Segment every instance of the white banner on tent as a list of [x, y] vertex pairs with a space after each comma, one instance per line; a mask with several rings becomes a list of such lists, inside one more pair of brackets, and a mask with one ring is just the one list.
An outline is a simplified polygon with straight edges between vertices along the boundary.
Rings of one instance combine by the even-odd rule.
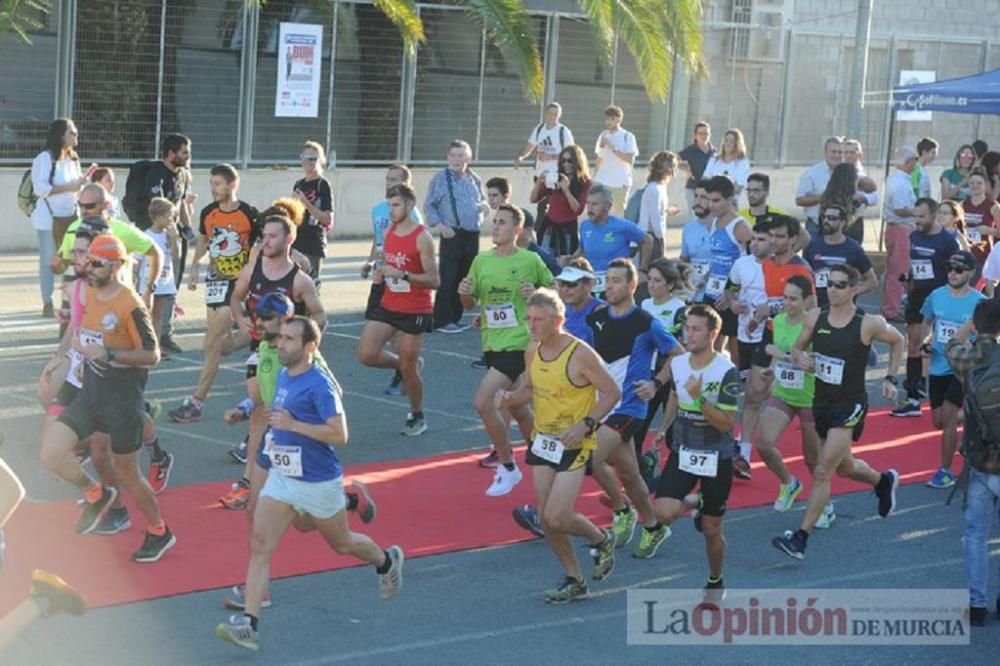
[[313, 24], [283, 23], [280, 26], [277, 69], [277, 82], [275, 102], [275, 117], [318, 117], [322, 53], [322, 26]]
[[[926, 70], [901, 70], [900, 75], [900, 86], [905, 87], [919, 84], [932, 83], [936, 81], [936, 71]], [[902, 110], [897, 112], [896, 116], [897, 120], [905, 122], [928, 122], [932, 120], [932, 111], [927, 111]]]

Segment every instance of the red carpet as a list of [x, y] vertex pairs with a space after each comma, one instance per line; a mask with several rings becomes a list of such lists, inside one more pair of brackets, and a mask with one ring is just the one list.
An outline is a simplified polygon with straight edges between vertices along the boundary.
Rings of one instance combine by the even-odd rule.
[[[7, 527], [7, 563], [0, 575], [0, 615], [24, 597], [31, 570], [38, 567], [58, 574], [82, 590], [91, 606], [105, 606], [228, 586], [242, 582], [247, 560], [245, 513], [220, 509], [216, 499], [228, 489], [228, 482], [172, 487], [159, 498], [167, 520], [179, 542], [159, 563], [144, 565], [130, 563], [128, 555], [141, 544], [142, 515], [130, 505], [133, 529], [116, 537], [76, 536], [72, 530], [78, 515], [71, 501], [22, 506]], [[501, 499], [483, 496], [492, 474], [474, 464], [482, 453], [437, 456], [415, 461], [354, 466], [348, 471], [368, 483], [380, 509], [375, 523], [363, 527], [354, 515], [351, 526], [367, 533], [383, 546], [399, 543], [409, 558], [523, 541], [531, 538], [509, 518], [512, 507], [534, 501], [529, 469], [522, 466], [526, 478], [512, 494]], [[919, 419], [893, 419], [882, 410], [868, 417], [865, 435], [854, 452], [880, 470], [895, 466], [905, 483], [924, 482], [938, 466], [940, 433], [932, 430], [928, 413]], [[334, 554], [317, 535], [289, 531], [273, 561], [272, 574], [276, 579], [357, 565], [357, 561]], [[770, 504], [776, 496], [778, 481], [757, 461], [752, 482], [735, 482], [730, 504], [731, 508]], [[808, 486], [809, 476], [801, 460], [799, 432], [795, 425], [779, 442], [792, 471]], [[598, 486], [588, 479], [578, 505], [582, 512], [606, 524], [610, 513], [598, 503]], [[859, 483], [834, 479], [835, 494], [864, 489]]]

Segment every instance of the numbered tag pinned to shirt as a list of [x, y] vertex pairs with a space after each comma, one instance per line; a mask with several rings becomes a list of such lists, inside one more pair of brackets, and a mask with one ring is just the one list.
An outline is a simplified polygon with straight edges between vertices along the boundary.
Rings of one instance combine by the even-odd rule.
[[411, 292], [411, 286], [410, 282], [399, 277], [385, 277], [385, 282], [389, 290], [398, 293], [407, 293]]
[[800, 390], [804, 388], [805, 378], [805, 371], [788, 363], [782, 362], [777, 362], [775, 369], [775, 379], [782, 388], [794, 390]]
[[943, 346], [947, 344], [955, 335], [957, 331], [962, 325], [961, 323], [944, 320], [935, 320], [935, 338], [936, 342]]
[[845, 365], [845, 360], [817, 353], [816, 352], [814, 362], [816, 377], [828, 384], [838, 386], [842, 384]]
[[934, 279], [934, 269], [931, 260], [925, 259], [915, 259], [911, 261], [911, 269], [914, 280], [930, 280]]
[[100, 332], [81, 328], [79, 332], [79, 338], [81, 347], [85, 347], [90, 345], [95, 346], [104, 346], [103, 334]]
[[716, 298], [722, 295], [726, 285], [726, 276], [711, 275], [706, 286], [706, 295]]
[[817, 288], [827, 288], [829, 282], [830, 268], [823, 268], [815, 273], [815, 284]]
[[503, 329], [516, 327], [518, 323], [515, 309], [513, 304], [509, 303], [491, 304], [485, 306], [487, 326], [490, 329]]
[[558, 437], [542, 433], [538, 433], [532, 443], [531, 452], [538, 457], [554, 464], [561, 463], [564, 451], [564, 445]]
[[966, 236], [969, 242], [973, 244], [977, 244], [983, 241], [982, 235], [979, 229], [975, 228], [966, 228]]
[[607, 272], [596, 272], [595, 275], [594, 285], [592, 289], [592, 294], [603, 294], [606, 288], [607, 282]]
[[681, 446], [679, 452], [679, 469], [683, 471], [700, 477], [713, 478], [717, 476], [719, 454], [715, 451], [710, 451], [696, 450]]
[[697, 260], [692, 263], [692, 267], [695, 278], [698, 281], [703, 280], [708, 274], [710, 270], [710, 262], [703, 260]]
[[268, 454], [271, 460], [273, 468], [285, 476], [296, 477], [303, 477], [302, 452], [301, 447], [297, 446], [287, 446], [272, 444]]
[[229, 282], [225, 280], [207, 280], [206, 285], [205, 302], [209, 305], [213, 305], [224, 304], [228, 288]]

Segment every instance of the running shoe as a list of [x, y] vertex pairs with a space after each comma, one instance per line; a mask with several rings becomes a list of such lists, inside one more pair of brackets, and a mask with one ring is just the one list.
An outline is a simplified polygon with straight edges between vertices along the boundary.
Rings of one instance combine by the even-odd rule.
[[136, 562], [141, 563], [152, 563], [158, 561], [166, 552], [176, 544], [176, 538], [168, 527], [162, 535], [156, 535], [146, 532], [143, 543], [139, 549], [132, 554], [131, 559]]
[[173, 455], [163, 450], [163, 455], [158, 459], [152, 459], [148, 471], [148, 481], [155, 494], [159, 494], [166, 488], [169, 481], [170, 474], [174, 465], [174, 459]]
[[896, 502], [896, 491], [898, 487], [899, 479], [899, 474], [895, 469], [891, 469], [882, 473], [881, 478], [875, 488], [875, 493], [878, 498], [878, 512], [881, 517], [886, 517], [892, 513], [895, 508]]
[[435, 332], [447, 334], [454, 334], [461, 333], [468, 327], [464, 328], [458, 324], [454, 323], [450, 323], [436, 329], [435, 328]]
[[229, 449], [228, 454], [234, 461], [240, 464], [246, 464], [248, 447], [248, 441], [249, 435], [245, 435], [239, 444]]
[[614, 544], [615, 548], [622, 548], [630, 542], [634, 535], [637, 519], [637, 512], [630, 506], [626, 505], [625, 511], [613, 513], [613, 520], [612, 529], [614, 536]]
[[484, 468], [495, 469], [499, 463], [498, 453], [495, 449], [491, 449], [489, 453], [478, 461], [479, 466]]
[[773, 505], [774, 510], [780, 512], [786, 512], [791, 508], [795, 500], [803, 490], [803, 486], [796, 477], [792, 477], [791, 483], [787, 484], [780, 484], [778, 497]]
[[102, 487], [102, 496], [94, 503], [87, 502], [79, 519], [76, 526], [76, 533], [82, 535], [91, 533], [96, 528], [107, 513], [113, 503], [118, 496], [118, 490], [113, 487]]
[[390, 560], [390, 567], [387, 573], [377, 575], [379, 579], [379, 596], [383, 601], [388, 600], [397, 595], [401, 589], [403, 584], [403, 575], [404, 553], [402, 549], [397, 545], [393, 545], [388, 549], [387, 553]]
[[230, 492], [220, 498], [220, 502], [226, 509], [235, 510], [242, 510], [246, 509], [250, 494], [249, 483], [245, 480], [241, 480], [233, 484]]
[[826, 529], [830, 528], [837, 517], [835, 511], [834, 504], [830, 501], [824, 508], [820, 516], [817, 520], [814, 527], [818, 529]]
[[217, 625], [216, 630], [217, 637], [229, 643], [254, 651], [258, 651], [258, 632], [254, 630], [250, 622], [250, 618], [243, 616], [232, 616], [229, 623], [221, 623]]
[[131, 526], [130, 516], [126, 507], [111, 508], [93, 531], [94, 535], [109, 536], [117, 534], [129, 529]]
[[32, 575], [30, 597], [36, 599], [43, 599], [48, 601], [48, 607], [44, 612], [45, 617], [61, 614], [68, 614], [78, 616], [82, 615], [88, 610], [87, 605], [80, 592], [55, 575], [36, 568]]
[[425, 419], [422, 415], [416, 416], [408, 412], [406, 420], [400, 434], [407, 436], [417, 436], [422, 434], [427, 431], [428, 427]]
[[636, 549], [633, 553], [633, 557], [641, 559], [650, 559], [654, 557], [659, 547], [665, 540], [671, 536], [671, 530], [668, 525], [663, 524], [655, 530], [649, 530], [644, 527], [640, 530], [640, 540]]
[[890, 412], [890, 416], [897, 417], [912, 417], [919, 418], [921, 415], [921, 409], [919, 401], [908, 400], [896, 409]]
[[151, 401], [146, 400], [144, 403], [144, 410], [154, 422], [158, 421], [162, 413], [162, 406], [160, 402], [155, 400]]
[[929, 487], [937, 489], [943, 489], [951, 487], [955, 484], [955, 479], [949, 470], [941, 467], [926, 484]]
[[513, 470], [508, 470], [503, 464], [499, 464], [496, 469], [493, 481], [489, 488], [485, 492], [486, 496], [493, 497], [500, 497], [508, 494], [523, 480], [523, 475], [520, 469], [516, 465]]
[[614, 554], [615, 544], [615, 536], [611, 529], [604, 529], [605, 539], [600, 543], [592, 546], [590, 552], [593, 559], [594, 566], [592, 576], [595, 581], [601, 581], [605, 579], [610, 575], [614, 568], [615, 562]]
[[775, 537], [772, 541], [772, 545], [777, 549], [789, 556], [798, 560], [803, 560], [806, 548], [806, 545], [797, 534], [787, 530], [782, 537]]
[[532, 504], [528, 504], [515, 508], [512, 512], [513, 518], [516, 524], [527, 531], [540, 538], [544, 538], [544, 531], [536, 508]]
[[750, 464], [746, 458], [741, 455], [734, 457], [732, 465], [734, 477], [746, 480], [751, 480], [752, 477]]
[[556, 589], [549, 592], [545, 595], [545, 599], [546, 603], [559, 605], [569, 603], [575, 601], [586, 599], [589, 594], [586, 582], [581, 580], [566, 576], [560, 582]]
[[396, 370], [389, 386], [384, 389], [384, 394], [398, 396], [403, 395], [402, 380], [402, 376], [400, 372]]
[[[224, 599], [223, 604], [225, 608], [233, 610], [244, 610], [246, 601], [245, 585], [235, 585], [230, 589], [231, 595]], [[260, 607], [263, 609], [272, 607], [272, 602], [268, 594], [261, 600]]]
[[[160, 341], [160, 348], [171, 354], [178, 354], [183, 353], [184, 350], [171, 338], [167, 338]], [[175, 314], [178, 314], [177, 311], [179, 308], [175, 307]], [[182, 309], [179, 314], [180, 314], [184, 314]]]
[[192, 398], [186, 398], [180, 407], [169, 412], [168, 415], [172, 421], [182, 424], [187, 424], [197, 422], [202, 419], [202, 408], [197, 406]]
[[356, 510], [362, 522], [367, 524], [373, 521], [377, 515], [377, 506], [366, 484], [358, 480], [353, 480], [348, 489], [354, 493], [357, 498], [357, 503]]
[[703, 597], [703, 602], [717, 604], [722, 602], [725, 598], [726, 594], [723, 578], [721, 577], [717, 580], [713, 581], [708, 579], [704, 588]]

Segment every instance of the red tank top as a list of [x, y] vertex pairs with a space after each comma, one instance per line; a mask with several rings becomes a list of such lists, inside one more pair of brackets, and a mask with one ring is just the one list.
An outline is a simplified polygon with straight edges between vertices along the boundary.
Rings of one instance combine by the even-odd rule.
[[[410, 314], [428, 314], [434, 311], [430, 289], [421, 287], [399, 278], [386, 278], [381, 304], [386, 311]], [[385, 234], [384, 247], [385, 263], [397, 269], [413, 274], [422, 274], [424, 269], [416, 242], [424, 230], [424, 225], [418, 225], [411, 233], [405, 236], [397, 236], [392, 228], [388, 229]]]
[[984, 262], [994, 244], [994, 240], [991, 235], [983, 234], [979, 231], [980, 227], [993, 227], [994, 223], [991, 211], [996, 202], [987, 196], [979, 205], [973, 205], [971, 197], [965, 199], [962, 203], [964, 214], [966, 233], [970, 243], [970, 249], [974, 255], [980, 262]]

